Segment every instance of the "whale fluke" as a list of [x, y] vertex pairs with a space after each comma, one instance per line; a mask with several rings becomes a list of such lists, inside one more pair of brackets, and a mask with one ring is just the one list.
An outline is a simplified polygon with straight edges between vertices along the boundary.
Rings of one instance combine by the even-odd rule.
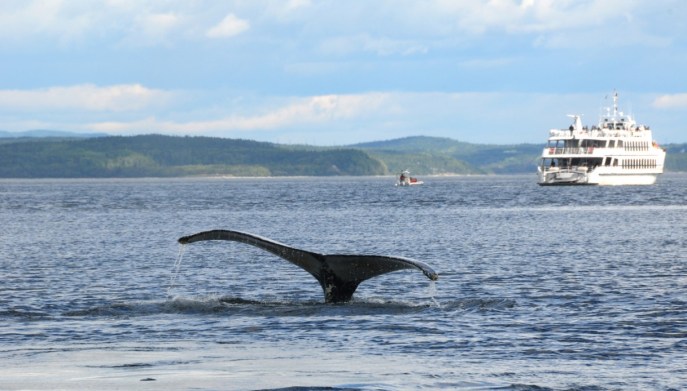
[[243, 232], [228, 230], [210, 230], [179, 238], [178, 243], [187, 244], [200, 241], [217, 240], [235, 241], [255, 246], [272, 253], [300, 267], [308, 272], [318, 280], [324, 292], [325, 302], [334, 303], [349, 301], [360, 283], [373, 277], [395, 271], [406, 269], [419, 269], [431, 280], [438, 280], [438, 274], [429, 266], [422, 262], [406, 258], [375, 255], [320, 254], [295, 248], [263, 237]]

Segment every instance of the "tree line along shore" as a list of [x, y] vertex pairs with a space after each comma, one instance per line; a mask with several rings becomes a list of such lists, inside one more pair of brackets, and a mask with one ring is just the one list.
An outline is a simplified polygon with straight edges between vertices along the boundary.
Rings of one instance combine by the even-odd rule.
[[[28, 137], [0, 138], [0, 178], [76, 178], [139, 177], [225, 176], [256, 177], [279, 176], [361, 176], [394, 174], [406, 169], [417, 175], [466, 174], [521, 174], [534, 172], [543, 146], [536, 144], [499, 145], [471, 144], [447, 138], [419, 136], [336, 147], [319, 147], [303, 145], [287, 145], [247, 140], [206, 137], [183, 137], [151, 134], [135, 136], [65, 137]], [[687, 171], [687, 144], [667, 144], [666, 171]]]

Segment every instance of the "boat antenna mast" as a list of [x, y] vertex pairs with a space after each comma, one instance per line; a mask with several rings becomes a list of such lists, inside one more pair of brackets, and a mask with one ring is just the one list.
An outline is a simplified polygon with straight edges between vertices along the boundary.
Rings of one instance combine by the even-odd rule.
[[[607, 105], [604, 108], [606, 113], [605, 116], [602, 114], [600, 114], [600, 120], [607, 121], [616, 122], [619, 118], [619, 114], [621, 117], [624, 113], [619, 112], [618, 103], [618, 93], [614, 88], [613, 95], [613, 108], [612, 106], [613, 111], [611, 113], [611, 107]], [[608, 100], [608, 95], [606, 95], [605, 100]]]

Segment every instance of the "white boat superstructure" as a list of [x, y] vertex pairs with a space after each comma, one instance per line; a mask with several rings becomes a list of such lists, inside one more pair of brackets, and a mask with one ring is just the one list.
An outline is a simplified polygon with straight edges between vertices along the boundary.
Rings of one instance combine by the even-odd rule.
[[547, 145], [543, 151], [538, 169], [538, 184], [543, 185], [647, 185], [655, 183], [657, 176], [663, 173], [666, 152], [652, 138], [650, 126], [640, 125], [630, 116], [618, 111], [618, 93], [613, 94], [613, 108], [608, 108], [597, 125], [591, 127], [583, 126], [579, 115], [569, 115], [575, 120], [568, 129], [554, 129], [550, 131]]

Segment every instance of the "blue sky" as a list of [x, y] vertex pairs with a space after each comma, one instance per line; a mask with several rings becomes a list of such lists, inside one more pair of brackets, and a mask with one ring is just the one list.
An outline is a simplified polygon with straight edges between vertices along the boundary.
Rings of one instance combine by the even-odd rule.
[[569, 126], [568, 114], [582, 114], [584, 124], [595, 124], [613, 89], [619, 92], [621, 109], [651, 127], [660, 143], [687, 142], [687, 2], [681, 0], [502, 0], [480, 1], [446, 0], [246, 0], [224, 1], [200, 0], [0, 0], [0, 130], [17, 131], [47, 129], [127, 135], [140, 134], [201, 135], [317, 145], [340, 145], [418, 135], [436, 136], [477, 143], [544, 143], [549, 129]]

